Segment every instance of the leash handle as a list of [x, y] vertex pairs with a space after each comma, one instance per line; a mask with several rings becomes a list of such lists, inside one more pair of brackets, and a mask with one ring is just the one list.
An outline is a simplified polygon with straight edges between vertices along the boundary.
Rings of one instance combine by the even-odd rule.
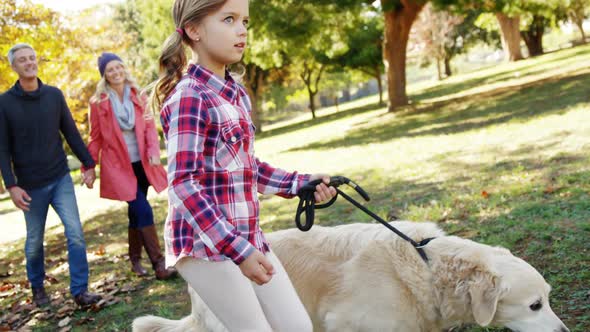
[[[424, 239], [418, 243], [388, 223], [377, 215], [343, 192], [338, 187], [344, 183], [355, 189], [356, 192], [367, 201], [371, 199], [363, 188], [346, 177], [340, 176], [335, 176], [330, 179], [329, 186], [335, 187], [337, 193], [329, 202], [316, 206], [314, 194], [317, 185], [323, 182], [322, 179], [311, 181], [301, 187], [297, 193], [300, 199], [295, 218], [295, 222], [298, 228], [304, 232], [310, 230], [313, 225], [315, 214], [314, 210], [329, 207], [334, 203], [339, 195], [343, 197], [356, 207], [364, 212], [409, 243], [415, 248], [424, 262], [428, 263], [428, 258], [423, 248], [432, 238]], [[301, 216], [305, 211], [305, 223], [301, 224]]]
[[[328, 185], [336, 188], [341, 185], [345, 184], [355, 189], [356, 192], [366, 201], [370, 201], [370, 198], [367, 192], [359, 185], [348, 178], [341, 176], [332, 176]], [[315, 187], [324, 181], [321, 179], [315, 179], [317, 180], [310, 181], [305, 185], [300, 188], [297, 194], [300, 198], [304, 198], [309, 192], [315, 192]], [[330, 203], [319, 205], [315, 208], [324, 208], [319, 206], [325, 206], [326, 207], [332, 204]]]
[[[326, 203], [316, 205], [315, 198], [313, 194], [316, 190], [317, 185], [324, 181], [321, 179], [317, 179], [309, 182], [300, 188], [297, 195], [300, 199], [297, 209], [295, 220], [296, 226], [302, 231], [309, 231], [313, 225], [315, 214], [314, 210], [326, 208], [332, 205], [336, 201], [338, 194], [342, 194], [338, 187], [345, 184], [355, 189], [356, 192], [367, 201], [369, 201], [370, 197], [363, 188], [349, 179], [343, 176], [333, 176], [330, 179], [328, 186], [336, 187], [337, 193], [331, 200]], [[303, 224], [300, 217], [305, 212], [305, 221]]]

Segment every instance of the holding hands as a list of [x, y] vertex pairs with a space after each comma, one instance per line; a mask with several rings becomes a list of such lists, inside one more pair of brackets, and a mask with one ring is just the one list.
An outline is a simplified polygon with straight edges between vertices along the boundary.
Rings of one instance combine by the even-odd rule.
[[87, 188], [91, 189], [93, 188], [93, 184], [96, 179], [96, 174], [94, 168], [93, 168], [85, 170], [82, 174], [82, 184], [84, 184], [88, 187]]

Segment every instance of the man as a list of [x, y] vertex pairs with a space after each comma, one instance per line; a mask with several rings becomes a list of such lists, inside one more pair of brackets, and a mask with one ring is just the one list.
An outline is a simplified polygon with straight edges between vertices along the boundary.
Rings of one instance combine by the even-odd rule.
[[45, 275], [43, 242], [46, 219], [49, 205], [56, 211], [64, 226], [67, 243], [70, 278], [70, 291], [76, 303], [83, 307], [98, 302], [102, 297], [88, 292], [88, 264], [86, 254], [86, 246], [81, 224], [72, 180], [70, 176], [65, 153], [62, 146], [61, 132], [72, 150], [88, 169], [83, 175], [83, 180], [88, 187], [92, 187], [95, 178], [93, 161], [76, 127], [63, 95], [59, 89], [45, 84], [37, 77], [37, 58], [34, 50], [29, 44], [17, 44], [8, 51], [8, 60], [18, 79], [14, 86], [0, 96], [0, 168], [4, 182], [16, 207], [24, 211], [27, 233], [25, 247], [27, 277], [31, 284], [34, 302], [39, 306], [47, 305], [50, 301], [43, 285]]

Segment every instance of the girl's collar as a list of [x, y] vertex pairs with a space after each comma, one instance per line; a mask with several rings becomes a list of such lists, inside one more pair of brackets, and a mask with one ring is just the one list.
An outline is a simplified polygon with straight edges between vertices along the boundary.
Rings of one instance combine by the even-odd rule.
[[227, 100], [231, 103], [234, 103], [238, 95], [238, 85], [227, 69], [225, 73], [225, 79], [221, 78], [208, 69], [198, 64], [191, 64], [188, 69], [188, 74]]

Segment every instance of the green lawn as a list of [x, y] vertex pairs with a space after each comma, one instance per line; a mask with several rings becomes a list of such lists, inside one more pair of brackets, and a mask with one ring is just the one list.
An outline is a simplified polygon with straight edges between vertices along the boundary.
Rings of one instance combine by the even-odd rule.
[[[320, 110], [315, 121], [307, 119], [270, 127], [256, 139], [257, 156], [274, 165], [306, 172], [326, 172], [351, 178], [367, 190], [373, 199], [366, 205], [383, 217], [419, 221], [430, 220], [438, 223], [448, 232], [489, 244], [505, 246], [535, 266], [553, 286], [552, 307], [572, 331], [582, 332], [590, 329], [590, 203], [590, 45], [557, 52], [533, 59], [510, 63], [450, 78], [442, 82], [429, 82], [409, 87], [412, 105], [394, 114], [376, 106], [376, 96], [333, 109]], [[178, 319], [191, 311], [182, 280], [164, 282], [134, 278], [129, 272], [126, 257], [126, 211], [108, 211], [85, 224], [91, 260], [92, 281], [101, 281], [100, 292], [113, 294], [113, 304], [97, 312], [76, 311], [72, 317], [74, 331], [127, 331], [133, 318], [147, 313]], [[296, 201], [264, 196], [262, 200], [261, 225], [267, 231], [292, 227]], [[61, 228], [51, 230], [47, 240], [50, 273], [58, 280], [47, 288], [56, 293], [67, 289], [67, 270], [62, 267], [66, 259]], [[343, 200], [339, 200], [333, 207], [317, 212], [316, 224], [333, 225], [356, 222], [371, 222], [370, 218]], [[12, 243], [2, 251], [2, 266], [11, 264], [12, 275], [0, 280], [17, 286], [25, 280], [21, 243]], [[9, 297], [0, 297], [3, 318], [9, 310], [22, 311], [22, 317], [30, 316], [30, 308], [17, 306], [29, 297], [29, 289], [24, 289]], [[55, 330], [59, 314], [59, 304], [50, 313], [33, 313], [41, 317], [30, 325], [34, 330]], [[165, 219], [166, 203], [154, 202], [158, 220]], [[502, 329], [467, 327], [460, 331], [502, 331]]]

